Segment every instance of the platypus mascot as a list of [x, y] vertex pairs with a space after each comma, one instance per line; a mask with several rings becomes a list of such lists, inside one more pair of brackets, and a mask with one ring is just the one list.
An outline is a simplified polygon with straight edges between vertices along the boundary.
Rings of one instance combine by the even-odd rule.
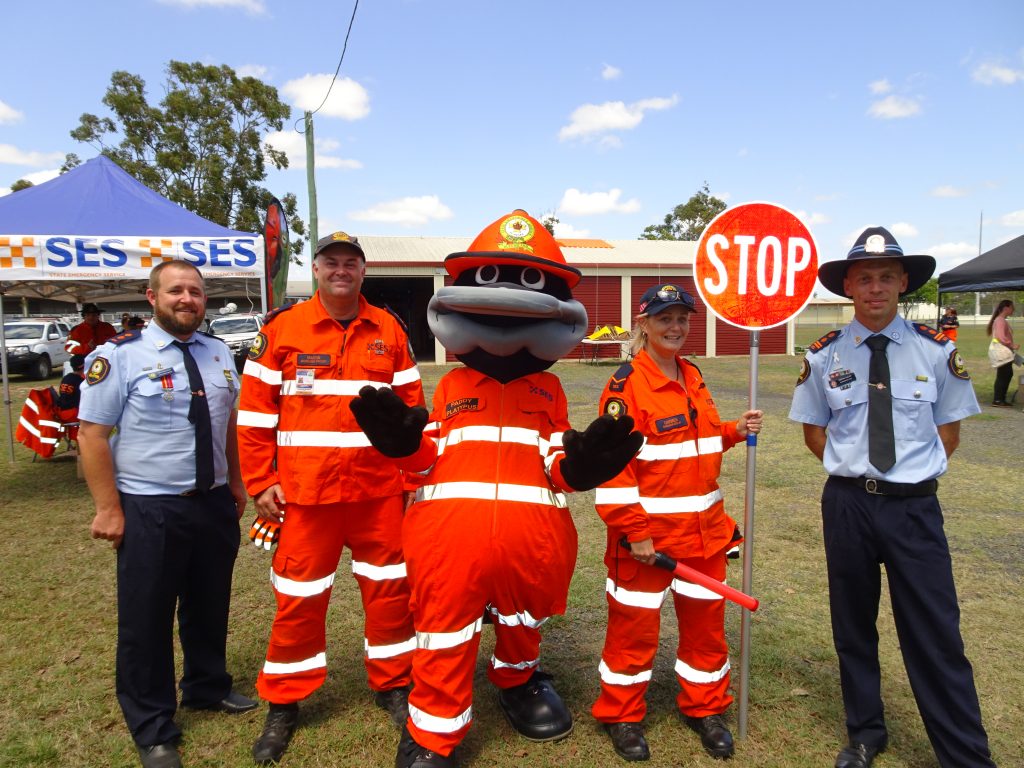
[[363, 388], [350, 407], [373, 445], [407, 471], [420, 473], [422, 483], [404, 521], [403, 538], [417, 639], [407, 725], [399, 745], [395, 768], [455, 766], [451, 753], [463, 739], [472, 721], [472, 683], [484, 614], [495, 626], [495, 649], [487, 670], [512, 728], [533, 742], [564, 739], [573, 729], [572, 715], [540, 666], [540, 626], [551, 616], [563, 613], [577, 551], [577, 537], [565, 493], [591, 489], [620, 473], [644, 442], [629, 417], [596, 419], [583, 434], [570, 429], [566, 397], [558, 377], [545, 371], [579, 342], [587, 330], [587, 312], [570, 294], [581, 273], [567, 264], [553, 236], [526, 212], [518, 209], [489, 225], [466, 251], [449, 255], [444, 264], [455, 283], [438, 291], [427, 308], [430, 331], [463, 363], [439, 380], [430, 417], [424, 409], [410, 408], [388, 389]]

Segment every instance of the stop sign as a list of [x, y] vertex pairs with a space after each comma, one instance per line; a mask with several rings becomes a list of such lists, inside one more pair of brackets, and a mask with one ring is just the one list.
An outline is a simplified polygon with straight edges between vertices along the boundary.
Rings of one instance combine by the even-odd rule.
[[799, 313], [811, 298], [817, 275], [817, 250], [812, 234], [795, 215], [780, 206], [764, 202], [753, 202], [736, 206], [721, 213], [706, 228], [697, 245], [694, 269], [695, 283], [702, 300], [718, 318], [741, 329], [758, 330], [780, 325]]

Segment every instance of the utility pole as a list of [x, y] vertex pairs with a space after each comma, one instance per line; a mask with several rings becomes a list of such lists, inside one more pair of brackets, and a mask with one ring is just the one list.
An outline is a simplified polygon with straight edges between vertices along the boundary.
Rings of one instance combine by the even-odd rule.
[[304, 115], [306, 154], [306, 163], [308, 198], [309, 202], [310, 264], [311, 271], [310, 278], [313, 291], [317, 289], [316, 281], [312, 271], [312, 263], [318, 238], [318, 224], [314, 153], [314, 132], [312, 116], [312, 112], [306, 111]]

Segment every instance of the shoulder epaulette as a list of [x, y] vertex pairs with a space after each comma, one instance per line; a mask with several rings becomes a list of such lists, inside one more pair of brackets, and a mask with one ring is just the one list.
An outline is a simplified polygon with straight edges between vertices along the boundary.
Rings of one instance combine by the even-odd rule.
[[836, 340], [840, 334], [840, 330], [832, 330], [807, 347], [811, 353], [816, 353], [823, 349]]
[[220, 338], [206, 331], [203, 331], [199, 330], [195, 332], [197, 333], [208, 338], [214, 339], [218, 339]]
[[634, 369], [631, 363], [625, 363], [619, 367], [610, 379], [608, 387], [610, 391], [616, 392], [620, 392], [624, 390], [625, 384], [629, 376], [633, 373]]
[[391, 309], [389, 305], [385, 304], [383, 308], [388, 313], [396, 320], [403, 331], [408, 337], [409, 333], [408, 328], [406, 324], [403, 320], [395, 311]]
[[916, 323], [912, 323], [913, 327], [918, 334], [940, 344], [944, 344], [950, 340], [948, 336], [942, 332], [924, 324]]
[[703, 380], [702, 372], [699, 367], [691, 360], [684, 358], [678, 358], [683, 362], [695, 368]]
[[297, 303], [292, 303], [288, 304], [285, 304], [273, 309], [267, 313], [264, 319], [264, 325], [266, 325], [272, 321], [276, 317], [282, 313], [294, 307]]
[[109, 342], [118, 345], [136, 340], [136, 339], [141, 338], [141, 329], [134, 329], [132, 330], [124, 331], [108, 339]]

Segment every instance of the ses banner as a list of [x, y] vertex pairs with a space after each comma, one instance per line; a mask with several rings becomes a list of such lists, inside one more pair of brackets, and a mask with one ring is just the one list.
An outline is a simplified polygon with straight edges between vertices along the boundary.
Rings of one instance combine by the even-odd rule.
[[160, 262], [178, 259], [190, 262], [200, 269], [206, 279], [252, 277], [259, 278], [262, 274], [263, 239], [257, 236], [245, 237], [170, 237], [43, 235], [0, 236], [0, 282], [23, 280], [147, 279], [151, 268]]

